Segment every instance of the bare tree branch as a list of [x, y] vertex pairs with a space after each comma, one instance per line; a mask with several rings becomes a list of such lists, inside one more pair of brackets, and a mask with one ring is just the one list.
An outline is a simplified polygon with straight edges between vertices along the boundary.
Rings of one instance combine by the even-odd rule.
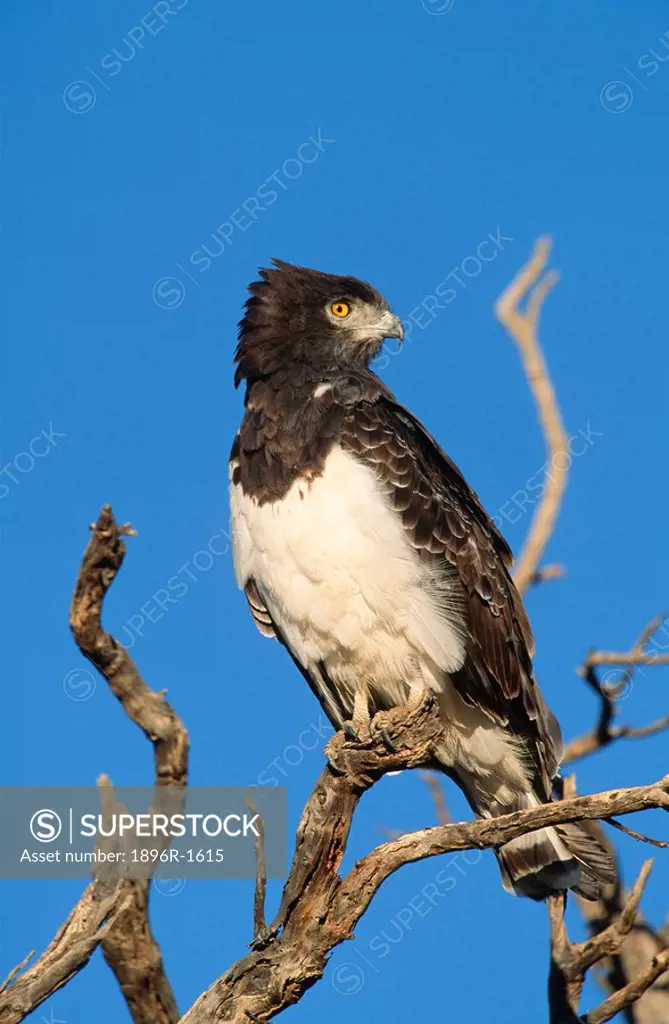
[[[619, 739], [639, 739], [654, 735], [669, 728], [669, 715], [643, 726], [635, 727], [628, 725], [613, 726], [613, 720], [618, 710], [618, 702], [631, 685], [634, 666], [642, 663], [650, 665], [663, 663], [661, 658], [645, 650], [657, 629], [665, 619], [659, 615], [647, 625], [629, 652], [620, 653], [599, 651], [590, 651], [578, 673], [597, 696], [600, 704], [598, 720], [593, 730], [570, 741], [565, 748], [563, 764], [567, 764], [589, 755]], [[597, 666], [606, 664], [627, 665], [627, 671], [613, 684], [603, 685], [597, 672]]]
[[441, 781], [441, 777], [434, 772], [429, 772], [421, 771], [420, 776], [430, 791], [435, 811], [435, 815], [436, 821], [440, 824], [449, 824], [453, 820], [447, 808], [443, 786]]
[[265, 917], [265, 905], [267, 881], [264, 836], [264, 819], [259, 815], [250, 795], [246, 794], [246, 801], [247, 805], [253, 814], [257, 815], [258, 821], [258, 832], [254, 842], [256, 861], [256, 881], [254, 895], [254, 925], [252, 946], [259, 947], [267, 941], [269, 934]]
[[606, 823], [634, 839], [640, 841], [653, 845], [659, 848], [665, 848], [669, 847], [669, 842], [662, 840], [656, 840], [626, 826], [616, 820], [610, 817], [605, 819]]
[[[105, 958], [119, 981], [135, 1024], [174, 1024], [180, 1018], [173, 992], [164, 972], [160, 950], [148, 922], [149, 879], [110, 881], [97, 877], [90, 885], [43, 955], [23, 973], [13, 972], [0, 999], [0, 1020], [5, 1024], [16, 1024], [81, 969], [101, 942]], [[186, 785], [189, 740], [184, 725], [162, 695], [149, 689], [126, 650], [101, 626], [102, 605], [107, 591], [121, 567], [125, 553], [124, 536], [133, 532], [129, 526], [118, 527], [109, 506], [104, 506], [93, 529], [78, 575], [70, 615], [70, 626], [80, 650], [106, 678], [111, 689], [130, 718], [154, 744], [156, 785], [175, 787]]]
[[11, 970], [5, 981], [0, 984], [0, 995], [7, 990], [17, 975], [25, 968], [35, 955], [36, 950], [31, 950], [24, 958], [24, 959]]
[[[525, 545], [518, 559], [514, 578], [522, 595], [532, 583], [545, 578], [555, 578], [555, 568], [548, 576], [542, 576], [538, 565], [554, 529], [567, 479], [567, 462], [564, 458], [558, 466], [558, 455], [567, 453], [567, 438], [553, 385], [538, 340], [539, 317], [545, 297], [558, 281], [559, 275], [554, 271], [545, 274], [551, 247], [550, 239], [544, 236], [536, 244], [532, 256], [496, 302], [495, 311], [498, 318], [517, 345], [525, 373], [537, 407], [552, 469], [547, 478], [541, 501], [535, 513]], [[520, 304], [527, 299], [526, 310], [521, 312]]]
[[[549, 913], [551, 928], [552, 965], [549, 989], [552, 1021], [576, 1021], [582, 988], [586, 974], [594, 965], [619, 954], [636, 921], [640, 902], [653, 862], [649, 860], [644, 864], [633, 888], [626, 898], [618, 916], [584, 942], [573, 944], [568, 937], [564, 921], [565, 898], [561, 895], [549, 898]], [[634, 980], [616, 991], [599, 1006], [588, 1013], [584, 1019], [589, 1024], [600, 1024], [637, 1001], [669, 967], [669, 949], [653, 955], [643, 969], [635, 974]], [[661, 1018], [657, 1017], [654, 1024], [660, 1024]]]
[[595, 652], [588, 657], [589, 664], [593, 666], [598, 665], [664, 665], [669, 664], [669, 654], [661, 655], [654, 652], [619, 652], [612, 651], [608, 652]]
[[128, 897], [121, 882], [105, 893], [99, 883], [95, 881], [88, 885], [84, 893], [49, 945], [35, 962], [21, 973], [22, 968], [30, 958], [26, 958], [12, 971], [0, 990], [0, 1019], [3, 1024], [17, 1024], [55, 992], [70, 981], [88, 962], [94, 951], [127, 908]]
[[547, 906], [550, 928], [551, 961], [548, 985], [550, 1024], [580, 1024], [580, 1019], [577, 1015], [583, 982], [583, 978], [574, 978], [569, 975], [571, 948], [564, 919], [566, 904], [566, 894], [560, 893], [548, 897]]
[[[645, 971], [635, 976], [633, 980], [610, 996], [606, 1001], [586, 1017], [587, 1024], [600, 1024], [611, 1019], [619, 1012], [636, 1003], [669, 968], [669, 947], [652, 958]], [[661, 1017], [652, 1017], [654, 1024], [659, 1024]]]
[[556, 563], [552, 563], [538, 568], [532, 575], [529, 580], [528, 587], [534, 586], [540, 583], [562, 578], [566, 575], [566, 570], [564, 566]]
[[[70, 626], [80, 650], [106, 678], [111, 690], [131, 719], [154, 745], [155, 778], [158, 786], [185, 786], [187, 778], [188, 752], [188, 736], [185, 728], [162, 694], [153, 692], [141, 677], [134, 662], [123, 647], [101, 625], [102, 604], [107, 591], [121, 567], [126, 551], [123, 535], [133, 532], [128, 526], [119, 528], [109, 506], [104, 506], [96, 523], [79, 572], [70, 614]], [[164, 971], [161, 952], [148, 922], [148, 910], [150, 879], [126, 880], [123, 885], [128, 898], [126, 911], [103, 938], [102, 945], [105, 959], [117, 977], [135, 1024], [175, 1024], [179, 1015], [173, 992]]]
[[[622, 944], [614, 954], [605, 957], [599, 962], [596, 977], [601, 986], [607, 991], [614, 994], [622, 990], [633, 993], [635, 988], [628, 988], [636, 979], [646, 977], [648, 968], [669, 944], [669, 934], [665, 935], [653, 928], [644, 918], [641, 911], [637, 909], [636, 917]], [[620, 880], [619, 868], [618, 878], [605, 888], [600, 899], [595, 901], [578, 900], [580, 910], [593, 937], [608, 930], [622, 916], [630, 896]], [[656, 1024], [669, 1018], [669, 982], [658, 983], [655, 977], [643, 993], [638, 993], [633, 1000], [613, 1012], [622, 1011], [628, 1024]], [[592, 822], [589, 827], [598, 839], [609, 851], [615, 861], [616, 851], [598, 822]], [[611, 1005], [605, 1002], [599, 1010]]]
[[118, 527], [109, 505], [103, 507], [91, 535], [78, 576], [70, 613], [70, 626], [79, 649], [108, 681], [111, 690], [131, 719], [154, 745], [156, 773], [158, 784], [175, 786], [185, 784], [188, 756], [188, 735], [182, 723], [163, 695], [152, 691], [143, 680], [134, 662], [123, 646], [104, 630], [101, 623], [102, 605], [106, 594], [121, 567], [126, 551], [123, 536], [132, 532], [130, 526]]

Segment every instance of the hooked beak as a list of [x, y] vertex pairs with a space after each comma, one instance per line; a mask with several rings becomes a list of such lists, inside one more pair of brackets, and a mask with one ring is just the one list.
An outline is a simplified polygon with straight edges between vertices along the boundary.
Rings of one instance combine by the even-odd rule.
[[404, 330], [402, 322], [399, 317], [390, 311], [385, 311], [375, 326], [381, 336], [385, 338], [396, 338], [402, 341], [404, 337]]

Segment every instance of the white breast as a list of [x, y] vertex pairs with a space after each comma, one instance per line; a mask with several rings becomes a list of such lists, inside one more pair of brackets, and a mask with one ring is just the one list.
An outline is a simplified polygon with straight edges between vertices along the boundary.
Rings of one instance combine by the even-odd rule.
[[323, 660], [332, 679], [348, 690], [363, 680], [373, 690], [383, 689], [395, 704], [406, 701], [407, 687], [430, 685], [439, 689], [438, 676], [461, 666], [465, 654], [454, 589], [431, 576], [408, 541], [399, 516], [389, 506], [369, 468], [336, 446], [327, 458], [322, 475], [310, 483], [298, 479], [281, 501], [260, 505], [243, 494], [240, 484], [231, 486], [231, 502], [234, 563], [240, 587], [252, 576], [274, 620], [304, 667]]

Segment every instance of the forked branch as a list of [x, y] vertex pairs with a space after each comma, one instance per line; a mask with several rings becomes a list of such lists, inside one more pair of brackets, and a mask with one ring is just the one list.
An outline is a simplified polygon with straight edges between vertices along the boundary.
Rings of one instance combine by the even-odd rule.
[[645, 862], [637, 879], [618, 915], [589, 939], [579, 943], [573, 943], [569, 940], [564, 920], [565, 899], [561, 896], [549, 898], [552, 957], [550, 989], [552, 1020], [563, 1021], [570, 1011], [574, 1014], [573, 1021], [583, 1020], [587, 1024], [601, 1024], [638, 1001], [664, 972], [669, 969], [669, 947], [654, 953], [642, 969], [635, 973], [633, 980], [616, 991], [600, 1005], [587, 1013], [584, 1018], [577, 1018], [581, 992], [587, 972], [592, 968], [613, 957], [618, 957], [637, 920], [640, 902], [653, 862], [649, 860]]
[[[0, 993], [0, 1021], [4, 1024], [16, 1024], [83, 968], [100, 943], [106, 959], [116, 975], [135, 1024], [174, 1024], [180, 1018], [173, 993], [164, 971], [161, 953], [148, 921], [149, 880], [122, 879], [113, 883], [97, 877], [88, 887], [50, 945], [30, 968], [14, 971]], [[126, 650], [101, 625], [103, 598], [120, 569], [125, 553], [124, 536], [132, 532], [129, 527], [118, 527], [109, 506], [103, 508], [95, 524], [79, 570], [70, 616], [71, 629], [81, 651], [104, 677], [129, 717], [154, 744], [156, 786], [184, 786], [187, 778], [188, 738], [184, 725], [162, 695], [149, 689]]]
[[[661, 717], [643, 726], [613, 725], [622, 700], [629, 695], [632, 688], [635, 668], [642, 664], [651, 666], [665, 663], [656, 649], [647, 650], [660, 626], [666, 627], [667, 619], [663, 616], [657, 616], [645, 628], [629, 652], [590, 651], [578, 673], [597, 696], [599, 703], [598, 720], [591, 731], [573, 739], [566, 745], [563, 760], [564, 765], [589, 755], [619, 739], [643, 739], [669, 729], [669, 715]], [[615, 680], [600, 678], [598, 666], [613, 665], [620, 666], [621, 671]]]
[[547, 476], [541, 500], [534, 515], [529, 532], [515, 570], [515, 580], [521, 595], [533, 583], [561, 575], [561, 567], [551, 566], [540, 570], [540, 561], [554, 529], [567, 479], [568, 455], [567, 445], [568, 439], [564, 428], [556, 395], [539, 342], [538, 333], [540, 315], [544, 301], [560, 277], [556, 271], [545, 273], [551, 248], [550, 238], [545, 237], [537, 240], [532, 257], [519, 272], [497, 301], [495, 311], [499, 320], [516, 343], [527, 379], [535, 401], [546, 444], [551, 469]]

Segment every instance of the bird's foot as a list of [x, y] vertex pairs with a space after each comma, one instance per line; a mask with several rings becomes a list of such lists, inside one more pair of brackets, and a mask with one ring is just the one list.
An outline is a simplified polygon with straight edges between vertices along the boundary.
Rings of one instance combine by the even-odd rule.
[[370, 723], [369, 732], [371, 737], [374, 742], [381, 741], [386, 749], [388, 753], [396, 753], [397, 749], [391, 737], [386, 723], [387, 717], [387, 712], [381, 711], [376, 714]]
[[[397, 753], [399, 748], [392, 739], [388, 726], [390, 719], [391, 729], [398, 714], [393, 715], [391, 708], [391, 712], [381, 711], [376, 714], [370, 724], [370, 733], [373, 740], [380, 739], [388, 752], [392, 754]], [[410, 691], [408, 699], [405, 705], [395, 708], [395, 713], [399, 712], [403, 718], [408, 715], [412, 715], [423, 710], [428, 711], [435, 705], [436, 697], [430, 689], [416, 688]]]
[[358, 690], [355, 695], [353, 711], [351, 719], [345, 722], [342, 728], [347, 741], [355, 743], [362, 743], [371, 739], [371, 719], [369, 709], [368, 696], [365, 690]]

